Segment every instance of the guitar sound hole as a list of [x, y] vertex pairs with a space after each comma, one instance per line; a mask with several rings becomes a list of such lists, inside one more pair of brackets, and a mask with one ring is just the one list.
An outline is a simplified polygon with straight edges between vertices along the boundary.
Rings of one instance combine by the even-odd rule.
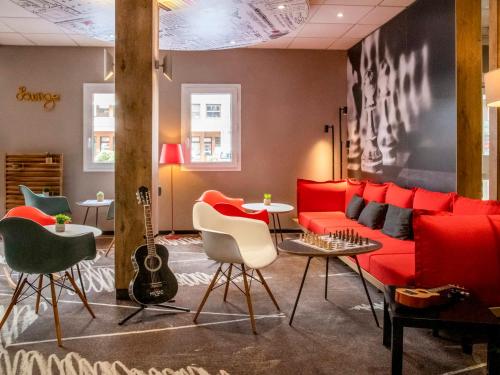
[[148, 271], [152, 272], [156, 272], [160, 269], [162, 265], [162, 261], [160, 257], [156, 255], [149, 255], [145, 258], [144, 263], [145, 267]]

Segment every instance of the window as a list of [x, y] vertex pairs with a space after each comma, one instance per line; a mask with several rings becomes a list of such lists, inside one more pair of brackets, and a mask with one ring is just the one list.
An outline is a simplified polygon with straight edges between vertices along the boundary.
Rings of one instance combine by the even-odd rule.
[[183, 169], [190, 170], [241, 171], [240, 136], [241, 86], [236, 84], [182, 84], [182, 110], [181, 117], [182, 127], [181, 131], [182, 141], [188, 151]]
[[207, 118], [220, 118], [221, 116], [221, 104], [206, 104], [206, 112]]
[[114, 84], [105, 83], [103, 84], [84, 84], [84, 101], [83, 105], [84, 119], [84, 140], [83, 144], [84, 154], [84, 171], [114, 171], [115, 120], [114, 116], [115, 108]]

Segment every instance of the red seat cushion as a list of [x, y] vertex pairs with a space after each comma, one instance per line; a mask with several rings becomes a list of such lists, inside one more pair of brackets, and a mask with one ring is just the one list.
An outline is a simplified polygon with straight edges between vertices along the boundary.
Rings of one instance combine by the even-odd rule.
[[413, 209], [422, 209], [438, 211], [451, 211], [452, 204], [455, 193], [446, 193], [434, 192], [421, 188], [417, 188], [414, 195], [413, 204]]
[[298, 212], [338, 211], [345, 211], [345, 203], [346, 181], [333, 181], [317, 182], [309, 180], [299, 179], [297, 181], [297, 208]]
[[385, 203], [404, 208], [413, 208], [413, 201], [415, 190], [413, 189], [408, 189], [402, 188], [397, 185], [393, 183], [389, 183], [385, 199]]
[[373, 276], [386, 285], [410, 286], [415, 284], [415, 258], [414, 254], [410, 253], [408, 254], [375, 255], [371, 258], [370, 265], [370, 272]]
[[345, 201], [344, 212], [345, 212], [353, 196], [356, 195], [363, 196], [363, 192], [365, 188], [365, 182], [360, 181], [350, 180], [348, 178], [345, 196]]
[[6, 214], [5, 217], [18, 217], [32, 220], [43, 226], [48, 225], [52, 225], [56, 223], [55, 218], [46, 214], [40, 210], [34, 207], [30, 206], [21, 206], [10, 209]]
[[346, 219], [345, 214], [340, 211], [333, 212], [300, 212], [298, 219], [300, 225], [309, 230], [310, 225], [313, 220], [321, 220], [328, 219], [336, 221]]
[[380, 203], [385, 203], [387, 188], [388, 190], [388, 184], [378, 184], [367, 182], [362, 195], [366, 203], [372, 201]]
[[[347, 218], [343, 212], [330, 212], [329, 215], [317, 215], [320, 213], [303, 213], [302, 218], [302, 222], [299, 217], [299, 222], [304, 223], [308, 224], [306, 228], [311, 231], [315, 233], [322, 234], [332, 232], [339, 229], [348, 228], [360, 228], [363, 226], [353, 220]], [[328, 228], [334, 228], [333, 230], [329, 230]], [[309, 214], [315, 214], [312, 216]]]
[[428, 216], [416, 216], [414, 224], [415, 235], [416, 283], [423, 287], [435, 287], [450, 284], [462, 285], [478, 298], [488, 305], [500, 305], [500, 216], [474, 215]]
[[472, 199], [463, 197], [456, 195], [453, 205], [453, 213], [461, 215], [500, 215], [500, 201]]

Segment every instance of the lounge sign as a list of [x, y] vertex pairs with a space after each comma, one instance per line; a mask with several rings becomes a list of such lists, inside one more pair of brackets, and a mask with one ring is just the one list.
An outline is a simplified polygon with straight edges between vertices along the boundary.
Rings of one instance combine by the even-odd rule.
[[31, 92], [26, 90], [28, 89], [24, 86], [20, 86], [16, 95], [16, 99], [19, 101], [42, 102], [43, 103], [43, 107], [46, 111], [50, 111], [54, 109], [56, 105], [56, 102], [60, 102], [60, 95], [58, 94], [39, 92]]

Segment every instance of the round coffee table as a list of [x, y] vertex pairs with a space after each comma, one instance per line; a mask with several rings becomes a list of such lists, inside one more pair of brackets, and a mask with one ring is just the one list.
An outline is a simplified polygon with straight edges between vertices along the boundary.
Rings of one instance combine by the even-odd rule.
[[358, 255], [368, 253], [379, 249], [383, 246], [379, 241], [369, 240], [369, 244], [357, 245], [350, 248], [330, 251], [323, 251], [318, 249], [311, 245], [298, 240], [299, 239], [291, 239], [281, 242], [278, 246], [278, 250], [282, 252], [295, 255], [308, 257], [306, 266], [290, 319], [289, 325], [292, 325], [295, 313], [302, 291], [309, 267], [312, 258], [318, 257], [321, 258], [325, 258], [326, 262], [325, 289], [325, 299], [327, 299], [328, 275], [329, 257], [349, 256], [353, 257], [356, 263], [358, 270], [367, 298], [369, 302], [374, 319], [379, 328], [379, 323], [374, 308], [357, 256]]
[[96, 228], [98, 225], [98, 218], [99, 208], [102, 207], [109, 207], [113, 201], [113, 199], [105, 199], [102, 201], [98, 201], [95, 199], [90, 199], [88, 200], [75, 203], [79, 206], [85, 207], [86, 211], [84, 219], [83, 224], [86, 224], [87, 217], [89, 212], [90, 208], [95, 208], [96, 210], [95, 223]]
[[286, 213], [293, 211], [294, 206], [288, 204], [282, 203], [272, 203], [269, 205], [265, 205], [262, 203], [246, 203], [241, 206], [245, 209], [251, 211], [260, 211], [266, 209], [271, 216], [273, 221], [273, 227], [276, 246], [278, 243], [276, 221], [278, 224], [279, 231], [280, 233], [281, 241], [283, 241], [283, 236], [279, 216], [279, 214]]

